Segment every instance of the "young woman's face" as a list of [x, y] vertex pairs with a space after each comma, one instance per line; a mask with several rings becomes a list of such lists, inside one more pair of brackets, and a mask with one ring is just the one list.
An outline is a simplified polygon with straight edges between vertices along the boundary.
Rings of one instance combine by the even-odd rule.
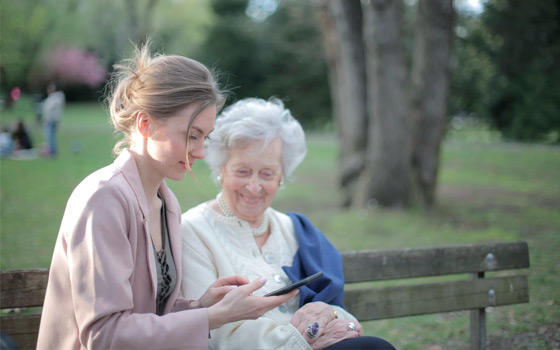
[[262, 141], [253, 141], [230, 150], [230, 156], [222, 170], [223, 187], [224, 199], [234, 214], [239, 217], [250, 222], [260, 221], [265, 210], [269, 207], [277, 192], [282, 176], [282, 139], [274, 139], [264, 149]]
[[193, 105], [189, 105], [172, 116], [154, 124], [152, 129], [153, 131], [147, 141], [147, 152], [153, 161], [156, 171], [164, 178], [168, 178], [174, 180], [182, 180], [187, 170], [192, 168], [195, 160], [204, 158], [204, 141], [213, 129], [216, 113], [216, 107], [213, 105], [201, 111], [191, 125], [189, 134], [188, 126], [192, 115], [199, 106]]

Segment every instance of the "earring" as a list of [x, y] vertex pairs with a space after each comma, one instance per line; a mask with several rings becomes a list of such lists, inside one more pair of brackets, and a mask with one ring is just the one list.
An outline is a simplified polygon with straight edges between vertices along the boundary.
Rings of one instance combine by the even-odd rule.
[[221, 175], [218, 175], [216, 178], [217, 183], [222, 184], [222, 179]]
[[284, 185], [284, 182], [282, 178], [279, 182], [279, 185], [282, 186]]

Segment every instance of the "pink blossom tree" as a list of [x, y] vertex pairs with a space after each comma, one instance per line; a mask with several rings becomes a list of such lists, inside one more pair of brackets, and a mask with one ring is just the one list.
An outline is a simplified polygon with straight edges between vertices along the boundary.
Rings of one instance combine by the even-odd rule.
[[106, 69], [100, 64], [100, 60], [96, 53], [89, 52], [85, 50], [76, 48], [57, 48], [46, 55], [46, 65], [51, 79], [64, 86], [77, 85], [85, 85], [91, 88], [95, 88], [105, 81], [107, 73]]

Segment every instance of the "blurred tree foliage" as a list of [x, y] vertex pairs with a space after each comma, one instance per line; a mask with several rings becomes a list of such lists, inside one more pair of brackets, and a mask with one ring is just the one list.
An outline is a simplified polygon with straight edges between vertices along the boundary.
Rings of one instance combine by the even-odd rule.
[[508, 138], [531, 141], [549, 139], [548, 141], [560, 142], [560, 60], [560, 2], [553, 0], [543, 0], [535, 2], [520, 0], [491, 0], [486, 3], [484, 12], [479, 16], [463, 16], [459, 21], [457, 46], [453, 80], [452, 112], [459, 113], [463, 112], [487, 119]]
[[231, 91], [228, 103], [247, 97], [255, 97], [268, 98], [272, 96], [282, 99], [295, 116], [306, 126], [315, 126], [331, 122], [330, 98], [328, 84], [327, 70], [317, 16], [316, 5], [313, 1], [284, 0], [276, 3], [278, 7], [269, 17], [260, 19], [248, 16], [246, 10], [249, 2], [245, 0], [212, 0], [211, 4], [215, 15], [215, 23], [210, 29], [208, 36], [200, 51], [200, 60], [214, 67], [222, 73], [221, 80], [223, 85]]
[[[111, 72], [112, 65], [124, 57], [129, 57], [133, 47], [132, 43], [142, 42], [148, 36], [152, 38], [155, 49], [171, 53], [192, 56], [203, 40], [208, 26], [212, 23], [212, 13], [207, 2], [196, 0], [72, 0], [0, 0], [2, 34], [1, 32], [0, 50], [2, 57], [0, 64], [2, 73], [0, 87], [5, 91], [16, 85], [23, 87], [25, 92], [42, 91], [49, 74], [45, 59], [50, 53], [58, 49], [80, 49], [96, 54], [105, 68]], [[72, 91], [83, 90], [83, 96], [91, 96], [91, 87], [73, 86]]]
[[29, 72], [34, 64], [36, 58], [41, 49], [43, 42], [44, 33], [50, 32], [55, 25], [55, 17], [51, 14], [48, 4], [41, 2], [0, 0], [0, 21], [1, 25], [0, 42], [1, 62], [0, 60], [1, 78], [0, 80], [3, 90], [9, 90], [12, 86], [23, 85]]
[[[324, 51], [317, 23], [317, 1], [267, 0], [263, 2], [276, 3], [278, 7], [268, 18], [254, 19], [246, 14], [251, 0], [88, 0], [0, 0], [1, 33], [0, 38], [0, 88], [5, 92], [17, 84], [26, 92], [43, 90], [46, 70], [44, 59], [48, 53], [59, 48], [76, 48], [96, 53], [107, 70], [123, 57], [129, 57], [132, 47], [131, 42], [140, 41], [147, 35], [151, 37], [157, 50], [195, 57], [223, 72], [222, 81], [232, 92], [229, 102], [248, 96], [268, 97], [275, 96], [284, 100], [295, 116], [308, 126], [331, 122], [331, 108]], [[555, 142], [560, 141], [560, 32], [560, 3], [556, 0], [527, 1], [521, 0], [488, 0], [482, 15], [458, 11], [454, 56], [450, 115], [467, 114], [490, 120], [506, 137], [524, 140], [539, 140], [556, 135]], [[412, 49], [411, 10], [415, 6], [405, 6], [405, 19], [407, 56], [409, 63]]]

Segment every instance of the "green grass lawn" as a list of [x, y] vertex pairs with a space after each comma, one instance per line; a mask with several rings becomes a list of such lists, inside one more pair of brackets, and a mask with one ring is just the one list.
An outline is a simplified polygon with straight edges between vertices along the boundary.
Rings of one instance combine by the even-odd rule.
[[[283, 211], [299, 211], [307, 214], [340, 250], [430, 246], [457, 243], [524, 240], [529, 243], [531, 262], [529, 277], [531, 303], [490, 309], [487, 318], [490, 349], [556, 349], [560, 347], [560, 182], [560, 147], [502, 142], [495, 134], [483, 128], [454, 131], [444, 142], [436, 208], [429, 211], [414, 209], [404, 211], [379, 208], [340, 210], [337, 205], [340, 198], [336, 188], [337, 158], [336, 136], [329, 134], [310, 134], [308, 138], [309, 155], [294, 175], [294, 181], [279, 192], [273, 207]], [[59, 131], [60, 155], [54, 159], [16, 160], [3, 159], [0, 164], [0, 265], [2, 269], [48, 267], [65, 204], [73, 188], [90, 172], [112, 161], [112, 147], [116, 140], [104, 111], [96, 104], [70, 104], [66, 110]], [[453, 313], [368, 322], [364, 326], [366, 333], [383, 337], [391, 341], [400, 349], [467, 349], [469, 332], [468, 312]], [[180, 182], [168, 182], [180, 200], [182, 208], [186, 209], [215, 196], [216, 189], [203, 162], [197, 162], [194, 171], [197, 179], [187, 178]], [[19, 115], [23, 117], [30, 128], [36, 145], [43, 143], [42, 128], [34, 122], [33, 109], [28, 99], [22, 99], [11, 112], [2, 112], [1, 124], [11, 124]]]

